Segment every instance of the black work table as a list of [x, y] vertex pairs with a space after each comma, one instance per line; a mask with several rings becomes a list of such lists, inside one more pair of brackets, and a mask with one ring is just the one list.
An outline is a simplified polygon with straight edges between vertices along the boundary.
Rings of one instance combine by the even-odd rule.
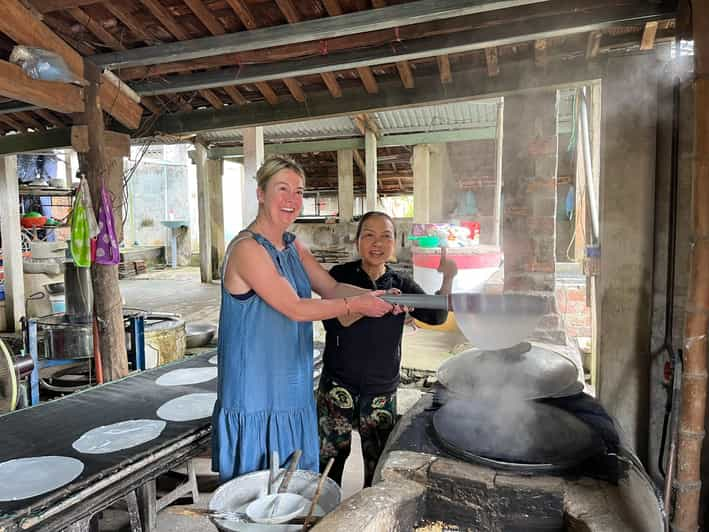
[[[168, 400], [190, 393], [216, 392], [217, 379], [193, 385], [159, 386], [154, 383], [160, 375], [176, 369], [212, 366], [207, 360], [216, 353], [210, 352], [140, 373], [47, 403], [0, 416], [0, 462], [21, 458], [52, 455], [72, 457], [83, 461], [84, 471], [69, 484], [46, 494], [21, 500], [0, 502], [0, 532], [32, 530], [52, 531], [61, 530], [107, 507], [142, 485], [200, 453], [208, 447], [211, 433], [211, 418], [180, 422], [167, 421], [165, 428], [159, 437], [144, 444], [120, 451], [106, 454], [82, 454], [72, 449], [72, 443], [91, 428], [133, 419], [159, 419], [155, 411]], [[7, 483], [13, 480], [0, 478], [0, 482]]]

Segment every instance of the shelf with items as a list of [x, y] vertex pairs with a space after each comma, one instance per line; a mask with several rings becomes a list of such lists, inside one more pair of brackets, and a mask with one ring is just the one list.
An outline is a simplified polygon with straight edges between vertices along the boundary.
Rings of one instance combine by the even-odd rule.
[[75, 194], [76, 189], [50, 187], [26, 185], [21, 185], [19, 188], [19, 194], [26, 196], [71, 196]]

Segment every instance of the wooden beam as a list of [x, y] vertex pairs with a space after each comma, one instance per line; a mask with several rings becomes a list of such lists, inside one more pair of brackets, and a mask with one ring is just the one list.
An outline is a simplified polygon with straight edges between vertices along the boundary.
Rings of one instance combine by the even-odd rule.
[[600, 49], [600, 45], [602, 37], [602, 32], [598, 31], [591, 31], [588, 36], [587, 42], [586, 53], [585, 55], [587, 59], [591, 59], [596, 58], [598, 54]]
[[37, 131], [42, 131], [46, 129], [44, 125], [34, 118], [31, 113], [27, 111], [28, 112], [19, 112], [15, 114], [16, 118], [20, 119], [23, 123], [27, 124]]
[[370, 10], [360, 11], [336, 17], [331, 17], [300, 22], [297, 27], [283, 25], [224, 35], [219, 35], [186, 41], [92, 56], [92, 61], [102, 66], [112, 69], [185, 60], [312, 41], [362, 33], [480, 13], [501, 9], [544, 2], [548, 0], [420, 0], [413, 2], [391, 6], [376, 11]]
[[[647, 16], [659, 16], [657, 9], [645, 7], [639, 8], [555, 16], [527, 21], [510, 22], [498, 27], [484, 28], [466, 33], [420, 39], [408, 42], [406, 46], [395, 50], [389, 45], [364, 48], [352, 51], [334, 53], [270, 64], [245, 64], [238, 68], [228, 68], [215, 71], [181, 75], [162, 79], [135, 83], [131, 85], [140, 95], [151, 95], [211, 88], [238, 83], [245, 84], [288, 77], [299, 77], [326, 72], [355, 69], [362, 66], [392, 64], [399, 60], [412, 60], [446, 54], [454, 54], [485, 49], [490, 74], [494, 76], [499, 72], [496, 46], [512, 44], [540, 38], [554, 38], [582, 31], [578, 28], [595, 28], [628, 22]], [[209, 68], [206, 63], [202, 68]]]
[[29, 78], [19, 66], [5, 61], [0, 61], [0, 95], [26, 102], [45, 108], [64, 113], [82, 112], [84, 107], [82, 90], [77, 86], [65, 83], [36, 80]]
[[243, 0], [226, 0], [228, 4], [236, 14], [246, 28], [250, 30], [256, 28], [257, 24], [255, 19], [252, 13], [246, 4]]
[[88, 31], [94, 35], [103, 43], [114, 50], [126, 50], [125, 46], [109, 32], [96, 20], [81, 9], [82, 8], [69, 8], [67, 12], [78, 22], [85, 27]]
[[45, 109], [39, 109], [32, 111], [36, 114], [51, 124], [56, 127], [66, 127], [65, 122], [51, 112]]
[[25, 316], [25, 299], [23, 275], [23, 265], [19, 202], [19, 193], [16, 164], [16, 157], [7, 156], [0, 159], [0, 235], [2, 240], [5, 296], [5, 321], [1, 329], [18, 332], [22, 331], [21, 318]]
[[518, 91], [578, 84], [582, 82], [602, 78], [606, 62], [600, 61], [589, 65], [584, 61], [566, 61], [561, 64], [550, 64], [542, 76], [531, 63], [521, 63], [493, 78], [478, 71], [457, 72], [453, 83], [442, 86], [439, 77], [419, 77], [416, 89], [398, 89], [392, 82], [382, 83], [379, 94], [365, 94], [359, 89], [343, 89], [343, 100], [335, 100], [321, 93], [308, 93], [308, 105], [287, 103], [276, 106], [255, 103], [233, 110], [228, 108], [219, 111], [201, 110], [188, 113], [177, 113], [160, 117], [154, 126], [157, 131], [175, 134], [233, 127], [246, 127], [329, 116], [350, 116], [360, 113], [405, 106], [430, 104], [483, 97], [492, 97]]
[[248, 101], [243, 95], [236, 87], [232, 86], [227, 86], [222, 88], [226, 93], [232, 100], [235, 103], [239, 105], [244, 105], [248, 103]]
[[266, 100], [270, 105], [277, 105], [279, 101], [278, 97], [268, 83], [264, 82], [259, 82], [255, 84], [257, 88], [262, 94]]
[[[50, 50], [62, 56], [68, 66], [78, 79], [84, 79], [84, 59], [49, 28], [39, 20], [17, 0], [3, 0], [3, 15], [0, 19], [0, 30], [17, 43], [29, 46], [34, 46]], [[107, 81], [104, 75], [104, 81], [101, 85], [100, 96], [103, 107], [126, 127], [135, 128], [139, 124], [142, 113], [142, 107], [132, 100], [115, 85]]]
[[304, 92], [300, 83], [294, 78], [286, 78], [282, 80], [289, 90], [294, 99], [299, 102], [305, 102], [306, 96]]
[[534, 58], [535, 64], [539, 67], [543, 67], [547, 65], [549, 61], [547, 53], [547, 39], [539, 39], [534, 41]]
[[141, 97], [141, 104], [149, 110], [154, 115], [161, 114], [162, 110], [152, 97]]
[[372, 71], [369, 67], [358, 67], [356, 70], [363, 85], [368, 93], [373, 94], [377, 93], [379, 89], [378, 84], [374, 75]]
[[415, 87], [415, 83], [413, 74], [409, 64], [407, 61], [399, 61], [395, 64], [400, 77], [403, 84], [407, 89], [411, 89]]
[[84, 73], [83, 58], [41, 21], [32, 15], [19, 0], [3, 0], [3, 13], [0, 19], [0, 31], [19, 44], [47, 49], [55, 52], [62, 56], [70, 69], [79, 79], [84, 79]]
[[212, 91], [207, 89], [208, 90], [200, 90], [199, 93], [206, 101], [216, 109], [220, 109], [225, 106], [224, 102]]
[[301, 16], [296, 7], [290, 0], [275, 0], [278, 7], [285, 17], [288, 23], [292, 24], [301, 21]]
[[[353, 150], [353, 156], [354, 160], [362, 176], [366, 176], [366, 166], [363, 158], [359, 151], [360, 150]], [[364, 147], [364, 141], [362, 141], [362, 147]]]
[[202, 0], [183, 0], [184, 2], [212, 35], [223, 35], [225, 31], [224, 27], [219, 21], [205, 5]]
[[7, 115], [0, 115], [0, 122], [1, 122], [7, 125], [11, 128], [18, 132], [25, 133], [27, 132], [27, 127]]
[[160, 0], [139, 0], [150, 11], [160, 24], [161, 24], [175, 37], [179, 40], [185, 40], [189, 39], [189, 35], [176, 20], [167, 8], [161, 4]]
[[343, 11], [340, 5], [338, 0], [321, 0], [329, 16], [338, 16], [343, 14]]
[[342, 90], [336, 78], [334, 73], [330, 72], [326, 72], [321, 74], [321, 76], [326, 86], [332, 97], [336, 98], [340, 98], [342, 95]]
[[387, 6], [385, 5], [387, 5], [385, 0], [372, 0], [372, 6], [375, 8], [382, 8]]
[[491, 47], [489, 48], [485, 48], [485, 52], [486, 64], [488, 76], [493, 77], [498, 75], [500, 71], [498, 61], [498, 56], [497, 47]]
[[645, 24], [641, 40], [640, 49], [645, 51], [654, 49], [655, 44], [655, 39], [658, 28], [658, 21], [645, 22]]
[[441, 55], [437, 56], [437, 60], [441, 82], [445, 84], [452, 82], [452, 76], [449, 58], [447, 55]]
[[[110, 159], [126, 157], [130, 157], [130, 136], [126, 134], [105, 130], [104, 133], [104, 150], [107, 158]], [[88, 126], [85, 125], [71, 126], [71, 146], [77, 153], [88, 153], [90, 149], [89, 132]]]
[[198, 215], [199, 237], [200, 267], [201, 281], [209, 284], [212, 280], [211, 227], [209, 178], [207, 166], [206, 147], [199, 142], [195, 144], [195, 159], [197, 179], [198, 195]]
[[74, 33], [71, 24], [67, 23], [63, 20], [51, 15], [45, 15], [43, 21], [48, 27], [56, 32], [58, 36], [78, 52], [84, 56], [94, 55], [96, 51], [95, 47], [85, 42], [79, 40], [73, 37]]
[[35, 9], [40, 13], [47, 13], [55, 11], [65, 10], [72, 7], [81, 7], [86, 5], [95, 4], [97, 0], [32, 0], [31, 5]]
[[105, 8], [126, 26], [139, 39], [149, 44], [161, 42], [143, 28], [143, 23], [138, 20], [130, 11], [128, 7], [112, 2], [106, 2], [101, 5]]
[[119, 86], [108, 80], [106, 76], [103, 76], [99, 91], [102, 108], [122, 124], [131, 129], [136, 129], [140, 124], [143, 110], [139, 103], [134, 101], [119, 88]]

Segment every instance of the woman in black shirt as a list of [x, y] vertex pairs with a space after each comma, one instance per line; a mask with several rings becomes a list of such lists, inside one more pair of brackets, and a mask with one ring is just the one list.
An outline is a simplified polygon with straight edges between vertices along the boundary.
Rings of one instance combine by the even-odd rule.
[[[350, 453], [352, 428], [357, 428], [361, 437], [365, 476], [365, 486], [370, 486], [376, 465], [395, 422], [396, 410], [396, 392], [400, 377], [401, 343], [405, 315], [391, 313], [375, 320], [351, 313], [346, 316], [324, 321], [326, 332], [326, 343], [324, 355], [324, 369], [317, 396], [321, 472], [331, 457], [336, 460], [328, 475], [341, 485], [345, 462]], [[365, 288], [405, 293], [424, 294], [422, 288], [410, 278], [390, 269], [385, 263], [393, 256], [396, 238], [393, 220], [386, 213], [371, 211], [362, 216], [357, 229], [356, 238], [360, 259], [333, 267], [329, 272], [336, 280]], [[455, 263], [446, 259], [444, 251], [438, 270], [444, 275], [439, 294], [450, 293], [452, 282], [457, 270]], [[410, 312], [413, 317], [425, 323], [436, 325], [446, 321], [447, 311], [417, 309]]]

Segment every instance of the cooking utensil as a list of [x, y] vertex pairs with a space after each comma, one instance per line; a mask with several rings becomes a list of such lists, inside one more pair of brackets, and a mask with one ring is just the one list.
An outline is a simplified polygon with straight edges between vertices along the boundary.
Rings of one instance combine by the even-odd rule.
[[[210, 518], [236, 521], [243, 522], [249, 522], [250, 520], [246, 512], [232, 511], [212, 510], [204, 508], [181, 508], [173, 506], [169, 507], [170, 511], [186, 516], [205, 516]], [[298, 524], [302, 525], [305, 521], [305, 516], [297, 516], [286, 522], [289, 524]], [[311, 519], [311, 524], [314, 524], [322, 518], [319, 516], [313, 516]]]
[[[278, 524], [287, 522], [301, 514], [308, 503], [308, 499], [298, 494], [292, 493], [277, 493], [258, 498], [249, 504], [246, 509], [246, 513], [250, 520], [257, 523], [268, 524]], [[280, 513], [276, 508], [281, 507]]]
[[296, 468], [302, 455], [302, 449], [297, 449], [294, 453], [291, 459], [289, 466], [279, 487], [277, 492], [280, 493], [286, 492], [291, 479]]
[[314, 496], [311, 503], [309, 511], [306, 517], [302, 528], [302, 532], [306, 532], [313, 524], [312, 518], [326, 478], [327, 478], [330, 470], [334, 463], [334, 457], [330, 458], [323, 472], [320, 477]]
[[273, 483], [275, 480], [279, 466], [279, 456], [277, 451], [273, 451], [270, 456], [269, 473], [267, 490], [267, 494], [270, 495], [273, 493]]
[[446, 295], [408, 294], [395, 295], [383, 294], [382, 299], [390, 303], [417, 308], [436, 309], [454, 311], [456, 315], [456, 320], [463, 333], [474, 346], [488, 350], [502, 349], [513, 346], [527, 339], [533, 332], [542, 316], [552, 311], [551, 298], [528, 294], [513, 294], [455, 293]]

